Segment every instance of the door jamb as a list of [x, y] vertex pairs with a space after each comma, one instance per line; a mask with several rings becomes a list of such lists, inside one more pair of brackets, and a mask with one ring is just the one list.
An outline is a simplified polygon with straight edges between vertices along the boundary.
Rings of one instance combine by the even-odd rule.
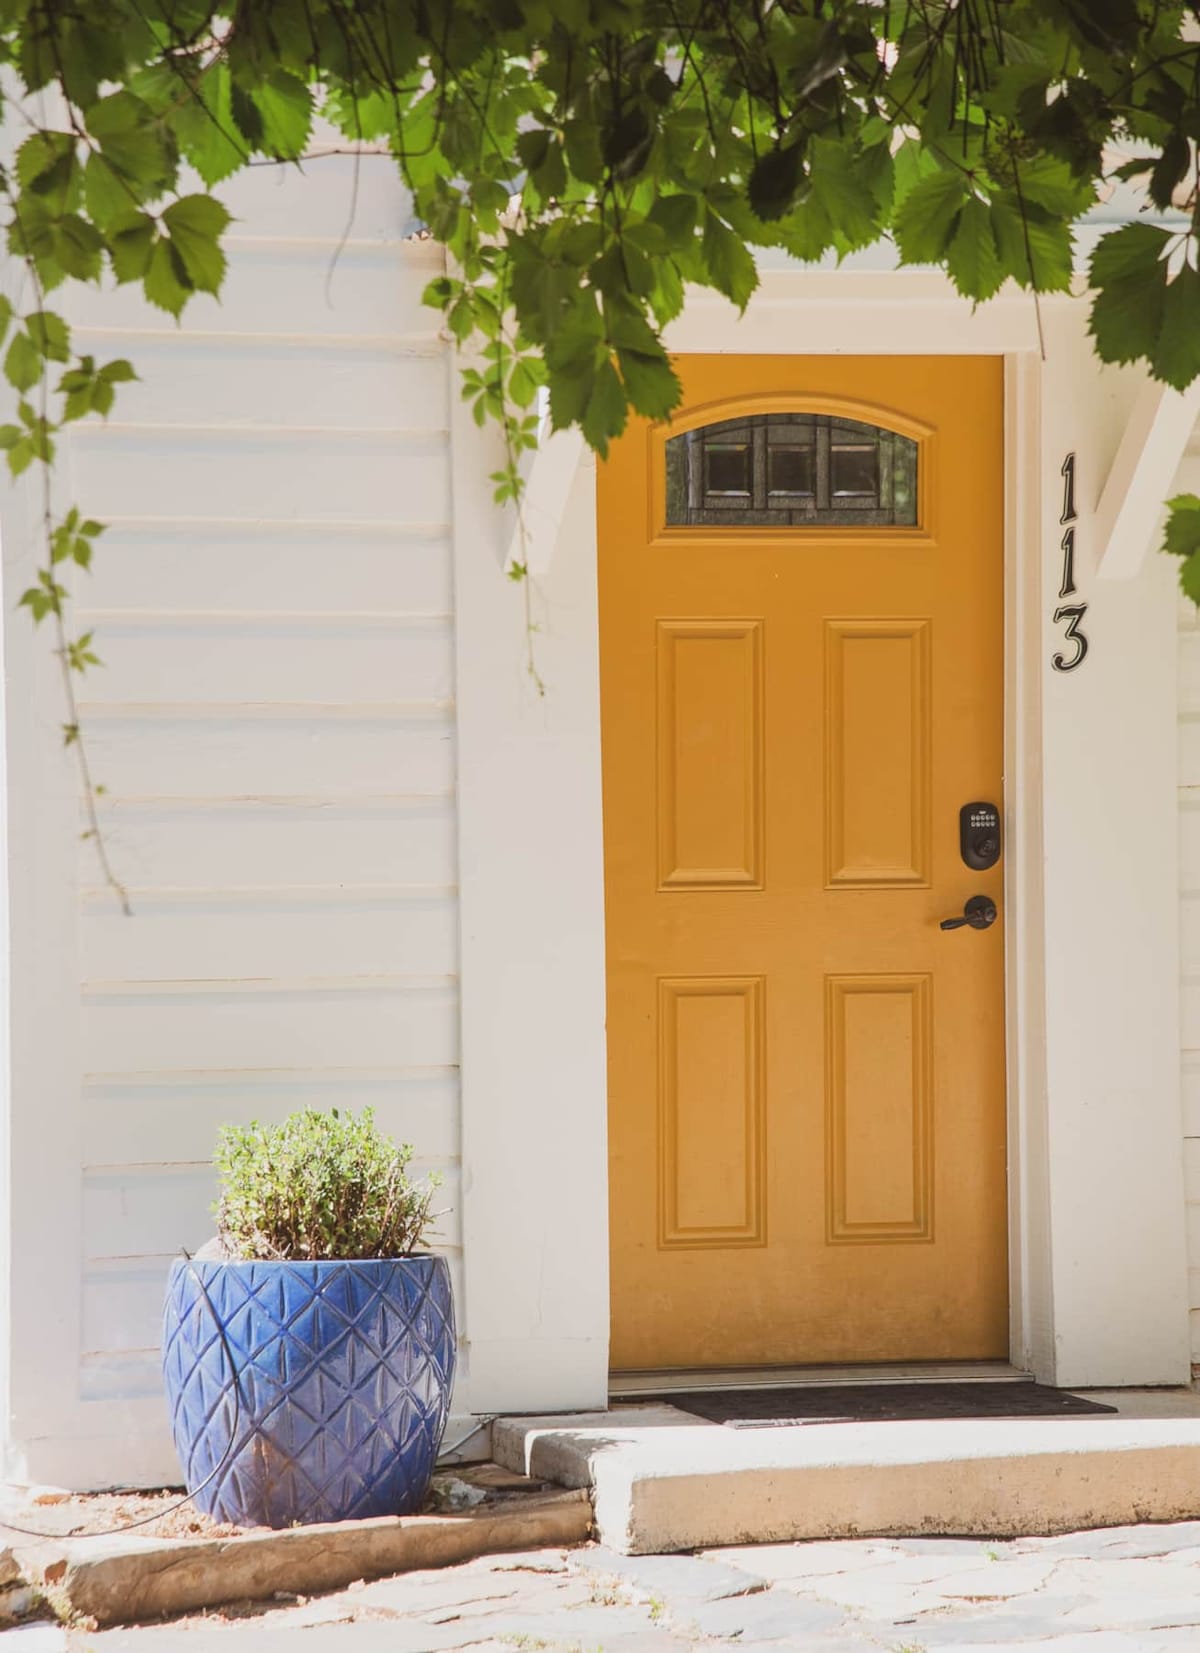
[[[527, 637], [522, 599], [503, 571], [513, 529], [496, 515], [481, 478], [495, 465], [488, 435], [477, 430], [454, 401], [452, 417], [460, 797], [464, 1315], [469, 1361], [462, 1400], [474, 1410], [589, 1407], [603, 1402], [607, 1376], [607, 1276], [602, 855], [600, 839], [594, 499], [589, 455], [578, 466], [535, 596], [552, 620], [539, 631], [540, 666], [553, 691], [542, 699], [519, 674]], [[1045, 1060], [1040, 1050], [1042, 958], [1041, 855], [1038, 400], [1041, 369], [1034, 314], [1023, 295], [1003, 295], [976, 313], [939, 277], [921, 272], [764, 270], [760, 290], [742, 318], [715, 295], [693, 294], [666, 338], [672, 351], [782, 354], [990, 354], [1006, 360], [1006, 567], [1005, 808], [1008, 837], [1006, 1010], [1009, 1120], [1010, 1357], [1014, 1364], [1053, 1371], [1054, 1325], [1050, 1279]], [[540, 1197], [513, 1210], [513, 1178], [536, 1176]], [[513, 1278], [537, 1284], [514, 1301]], [[563, 1097], [572, 1098], [570, 1130], [565, 1129]]]

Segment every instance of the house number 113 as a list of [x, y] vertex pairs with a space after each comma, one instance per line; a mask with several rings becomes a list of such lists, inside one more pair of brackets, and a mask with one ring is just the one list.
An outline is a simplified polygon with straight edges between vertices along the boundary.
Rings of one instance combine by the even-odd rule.
[[1086, 657], [1089, 645], [1081, 626], [1088, 607], [1086, 602], [1065, 602], [1061, 600], [1077, 596], [1074, 567], [1076, 506], [1075, 501], [1075, 483], [1076, 455], [1071, 453], [1066, 456], [1061, 467], [1063, 482], [1062, 509], [1059, 520], [1064, 529], [1061, 546], [1063, 560], [1059, 596], [1060, 602], [1053, 615], [1054, 625], [1065, 625], [1064, 641], [1074, 644], [1074, 654], [1056, 652], [1052, 657], [1052, 666], [1058, 672], [1069, 672], [1078, 668]]

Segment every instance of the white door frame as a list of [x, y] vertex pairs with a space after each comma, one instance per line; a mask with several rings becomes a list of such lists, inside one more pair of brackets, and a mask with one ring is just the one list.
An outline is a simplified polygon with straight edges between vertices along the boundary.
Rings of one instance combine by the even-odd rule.
[[[693, 297], [668, 336], [674, 351], [782, 354], [999, 354], [1006, 359], [1006, 911], [1010, 1168], [1011, 1358], [1047, 1382], [1103, 1384], [1185, 1382], [1189, 1373], [1179, 1077], [1175, 757], [1174, 599], [1161, 557], [1121, 584], [1094, 580], [1087, 527], [1141, 377], [1095, 364], [1078, 298], [1043, 300], [1040, 330], [1030, 298], [1013, 292], [973, 312], [939, 275], [920, 272], [769, 270], [743, 318], [713, 294]], [[480, 430], [452, 395], [458, 688], [466, 1372], [455, 1411], [573, 1409], [604, 1405], [607, 1384], [608, 1282], [603, 885], [593, 466], [585, 459], [534, 497], [566, 501], [559, 521], [532, 521], [534, 653], [545, 695], [526, 676], [524, 593], [504, 575], [513, 532], [492, 505], [487, 474], [497, 468], [494, 433]], [[1063, 641], [1051, 621], [1059, 583], [1058, 471], [1066, 450], [1078, 453], [1077, 576], [1090, 608], [1091, 651], [1084, 670], [1057, 674], [1047, 662]]]

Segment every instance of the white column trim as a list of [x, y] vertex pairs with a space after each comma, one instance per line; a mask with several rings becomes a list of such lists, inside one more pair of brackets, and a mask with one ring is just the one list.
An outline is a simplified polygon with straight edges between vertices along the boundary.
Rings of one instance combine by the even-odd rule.
[[1053, 1308], [1049, 1259], [1049, 1180], [1045, 1054], [1045, 970], [1042, 873], [1041, 654], [1040, 464], [1041, 456], [1041, 363], [1032, 351], [1005, 356], [1005, 800], [1006, 1065], [1009, 1157], [1010, 1360], [1045, 1380], [1053, 1370]]
[[586, 448], [580, 431], [573, 428], [547, 435], [535, 452], [527, 477], [520, 518], [515, 525], [505, 564], [510, 571], [524, 566], [534, 578], [547, 572], [557, 548], [567, 499]]
[[1200, 380], [1182, 393], [1148, 377], [1139, 391], [1095, 508], [1093, 530], [1098, 575], [1104, 579], [1132, 579], [1139, 571], [1160, 530], [1163, 508], [1174, 477], [1200, 413]]

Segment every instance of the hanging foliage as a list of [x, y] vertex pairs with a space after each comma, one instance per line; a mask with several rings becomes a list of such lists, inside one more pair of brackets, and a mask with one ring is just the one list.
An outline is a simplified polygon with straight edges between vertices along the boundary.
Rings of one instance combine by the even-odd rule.
[[[1200, 133], [1200, 6], [1148, 0], [408, 0], [0, 0], [3, 114], [12, 157], [0, 176], [16, 278], [0, 307], [4, 373], [16, 395], [15, 418], [0, 430], [12, 474], [53, 463], [55, 436], [70, 420], [106, 414], [134, 366], [78, 353], [52, 295], [67, 282], [137, 284], [149, 302], [178, 318], [195, 293], [219, 294], [226, 269], [221, 183], [251, 163], [302, 163], [318, 120], [348, 147], [390, 150], [424, 224], [451, 258], [427, 294], [455, 338], [480, 346], [462, 384], [479, 422], [500, 421], [507, 461], [493, 479], [501, 501], [520, 493], [520, 454], [536, 441], [535, 399], [545, 384], [554, 427], [576, 426], [601, 455], [633, 412], [661, 420], [675, 407], [680, 389], [661, 340], [689, 285], [713, 288], [744, 308], [758, 283], [753, 248], [776, 247], [804, 261], [845, 254], [891, 235], [903, 263], [942, 266], [962, 295], [983, 302], [1009, 280], [1038, 293], [1068, 289], [1073, 273], [1072, 227], [1112, 177], [1142, 182], [1147, 216], [1102, 235], [1091, 258], [1091, 330], [1102, 361], [1146, 363], [1155, 377], [1182, 389], [1200, 372], [1196, 138]], [[66, 568], [87, 569], [101, 527], [78, 511], [53, 519], [46, 491], [46, 567], [22, 601], [58, 626], [66, 673], [93, 663], [86, 639], [69, 639], [63, 623]], [[1172, 527], [1171, 548], [1195, 556], [1190, 517]], [[1200, 564], [1186, 563], [1186, 584], [1200, 590]]]

